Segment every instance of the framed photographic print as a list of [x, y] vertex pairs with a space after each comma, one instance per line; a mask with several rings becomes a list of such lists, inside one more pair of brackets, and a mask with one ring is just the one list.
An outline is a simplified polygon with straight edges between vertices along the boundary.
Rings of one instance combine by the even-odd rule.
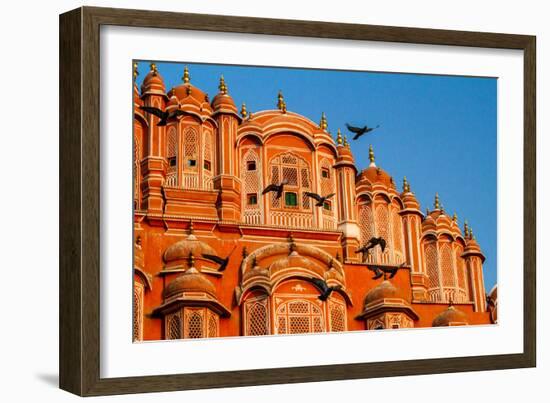
[[531, 36], [82, 7], [60, 16], [60, 388], [83, 396], [527, 367], [535, 366], [535, 38]]

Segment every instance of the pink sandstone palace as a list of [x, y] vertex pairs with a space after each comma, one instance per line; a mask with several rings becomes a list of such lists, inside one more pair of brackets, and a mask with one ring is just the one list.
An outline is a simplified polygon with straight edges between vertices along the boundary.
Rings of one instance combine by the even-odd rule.
[[[140, 89], [134, 84], [134, 177], [134, 234], [133, 333], [134, 341], [213, 337], [247, 336], [462, 325], [497, 323], [497, 288], [486, 294], [483, 277], [484, 256], [467, 223], [462, 231], [455, 216], [446, 215], [436, 195], [433, 209], [423, 212], [406, 178], [400, 191], [392, 177], [376, 163], [372, 147], [369, 152], [370, 164], [364, 170], [357, 167], [346, 139], [339, 132], [335, 141], [328, 131], [324, 113], [319, 124], [288, 110], [281, 93], [275, 110], [248, 113], [244, 104], [239, 112], [222, 76], [217, 94], [210, 100], [207, 94], [191, 84], [189, 70], [184, 70], [181, 84], [167, 91], [161, 74], [153, 63]], [[375, 236], [387, 241], [384, 251], [376, 246], [366, 255], [355, 252]], [[165, 125], [158, 125], [159, 118], [140, 109], [148, 105], [171, 113]], [[284, 194], [278, 199], [274, 192], [261, 194], [267, 185], [285, 180]], [[319, 279], [336, 289], [323, 301], [313, 279]], [[320, 206], [304, 193], [336, 194]], [[373, 278], [376, 266], [395, 275]], [[212, 256], [222, 259], [227, 265], [220, 265]]]

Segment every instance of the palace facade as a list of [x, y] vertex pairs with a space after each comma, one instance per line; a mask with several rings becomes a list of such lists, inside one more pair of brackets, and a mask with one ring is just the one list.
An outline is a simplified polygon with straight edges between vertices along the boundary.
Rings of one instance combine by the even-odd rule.
[[[168, 90], [158, 69], [153, 63], [139, 90], [134, 84], [134, 301], [133, 336], [135, 341], [189, 338], [241, 336], [483, 324], [496, 322], [496, 288], [487, 299], [483, 277], [484, 254], [466, 223], [462, 231], [456, 220], [444, 211], [437, 196], [433, 208], [424, 213], [405, 178], [400, 191], [391, 175], [378, 166], [371, 147], [369, 167], [359, 170], [349, 145], [339, 132], [335, 141], [329, 132], [324, 113], [319, 124], [287, 109], [282, 93], [278, 96], [277, 109], [248, 113], [244, 104], [238, 110], [222, 77], [218, 93], [212, 98], [192, 84], [186, 67], [180, 85]], [[387, 241], [384, 252], [378, 246], [365, 256], [355, 252], [373, 237], [381, 237]], [[330, 286], [341, 286], [324, 302], [311, 278], [323, 279]], [[142, 110], [141, 106], [152, 106], [171, 113], [166, 125], [158, 126], [159, 118]], [[276, 199], [275, 192], [261, 194], [266, 185], [287, 181], [282, 197]], [[398, 269], [394, 277], [373, 279], [373, 268]], [[305, 193], [336, 194], [318, 207]], [[211, 257], [228, 258], [226, 266]]]

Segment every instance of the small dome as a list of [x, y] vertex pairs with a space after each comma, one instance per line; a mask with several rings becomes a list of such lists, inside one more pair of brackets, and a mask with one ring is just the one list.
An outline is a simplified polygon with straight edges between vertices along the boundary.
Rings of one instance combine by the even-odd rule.
[[361, 171], [357, 179], [358, 182], [366, 182], [371, 185], [382, 185], [387, 188], [395, 188], [395, 185], [391, 176], [387, 172], [380, 168], [372, 165], [367, 168]]
[[340, 162], [348, 162], [353, 164], [354, 162], [354, 157], [351, 150], [349, 146], [343, 146], [339, 145], [337, 148], [338, 155], [338, 159], [337, 163]]
[[144, 79], [141, 87], [142, 95], [148, 93], [165, 94], [165, 85], [163, 80], [154, 63], [151, 64], [151, 69]]
[[477, 255], [481, 257], [482, 261], [486, 260], [485, 259], [480, 247], [475, 238], [468, 238], [466, 241], [466, 246], [464, 250], [464, 255]]
[[208, 103], [208, 97], [206, 93], [198, 88], [189, 83], [185, 83], [177, 86], [171, 89], [170, 94], [176, 96], [178, 100], [182, 101], [187, 98], [193, 99], [199, 104]]
[[398, 298], [403, 299], [403, 297], [398, 289], [388, 280], [384, 280], [384, 281], [370, 291], [366, 296], [364, 302], [365, 307], [373, 302], [389, 298]]
[[454, 325], [461, 325], [468, 324], [466, 314], [453, 306], [449, 306], [445, 311], [436, 316], [432, 323], [432, 327], [438, 327]]
[[407, 191], [409, 192], [403, 192], [401, 195], [401, 199], [404, 205], [405, 210], [406, 209], [412, 209], [419, 210], [420, 206], [413, 192]]
[[184, 239], [173, 244], [165, 250], [163, 258], [166, 263], [172, 262], [178, 260], [187, 260], [190, 254], [199, 258], [204, 254], [216, 255], [214, 249], [204, 242], [200, 241], [192, 234], [190, 234]]
[[192, 267], [172, 281], [167, 286], [164, 291], [164, 297], [169, 298], [185, 292], [204, 292], [214, 297], [216, 296], [216, 290], [214, 285], [196, 269]]
[[231, 96], [227, 94], [218, 93], [214, 98], [212, 102], [212, 107], [214, 111], [219, 111], [239, 113], [238, 112], [237, 108]]

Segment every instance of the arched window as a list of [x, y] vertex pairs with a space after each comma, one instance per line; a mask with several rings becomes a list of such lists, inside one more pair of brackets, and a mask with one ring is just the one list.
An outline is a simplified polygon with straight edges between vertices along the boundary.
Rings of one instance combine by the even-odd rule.
[[455, 287], [455, 278], [453, 269], [452, 258], [452, 253], [451, 248], [448, 241], [440, 246], [440, 266], [441, 270], [442, 280], [443, 287]]
[[251, 299], [246, 301], [244, 306], [245, 326], [245, 335], [250, 336], [265, 335], [269, 334], [268, 300], [267, 296], [262, 296], [264, 297]]
[[438, 264], [437, 248], [434, 242], [429, 242], [424, 245], [425, 262], [426, 266], [426, 270], [428, 277], [429, 298], [433, 302], [439, 301], [441, 298], [439, 276], [440, 274]]
[[178, 168], [177, 155], [177, 132], [175, 127], [169, 127], [167, 136], [166, 155], [168, 167], [167, 169], [166, 182], [167, 186], [177, 186], [177, 172]]
[[389, 259], [390, 251], [393, 246], [390, 236], [390, 226], [388, 209], [388, 205], [384, 204], [379, 204], [376, 208], [376, 228], [377, 236], [383, 238], [386, 242], [386, 247], [383, 253], [376, 247], [374, 252], [377, 254], [377, 260], [382, 263], [389, 263]]
[[198, 172], [199, 172], [198, 166], [199, 162], [198, 156], [199, 144], [199, 137], [196, 129], [192, 127], [188, 127], [184, 130], [182, 140], [183, 138], [183, 181], [182, 186], [187, 189], [195, 189], [199, 188]]
[[464, 259], [461, 256], [463, 252], [462, 247], [455, 247], [455, 261], [457, 276], [458, 283], [458, 287], [461, 293], [462, 298], [457, 300], [457, 302], [468, 302], [469, 300], [467, 281], [465, 263]]
[[331, 299], [329, 303], [330, 330], [330, 331], [334, 332], [338, 332], [345, 331], [347, 327], [346, 324], [346, 308], [344, 304]]
[[217, 337], [219, 333], [218, 331], [219, 319], [217, 315], [210, 311], [208, 311], [208, 320], [207, 337]]
[[244, 155], [242, 159], [241, 170], [241, 179], [243, 186], [243, 193], [242, 191], [243, 200], [244, 222], [252, 224], [262, 224], [263, 219], [262, 210], [262, 203], [260, 203], [260, 195], [262, 190], [262, 183], [261, 164], [260, 157], [254, 148], [250, 148]]
[[280, 184], [282, 180], [287, 181], [284, 189], [284, 193], [278, 200], [276, 197], [276, 192], [270, 192], [268, 196], [272, 210], [270, 216], [271, 224], [288, 226], [293, 227], [302, 227], [311, 228], [313, 225], [313, 218], [312, 203], [310, 198], [305, 196], [305, 192], [311, 191], [311, 176], [308, 164], [301, 158], [291, 153], [287, 153], [276, 156], [271, 160], [269, 165], [270, 183]]
[[143, 340], [143, 313], [144, 285], [138, 281], [134, 281], [133, 296], [133, 341], [139, 341]]
[[374, 218], [372, 210], [372, 205], [369, 201], [365, 201], [360, 203], [359, 208], [359, 223], [361, 238], [361, 243], [364, 244], [370, 239], [375, 236], [374, 223]]
[[[320, 179], [321, 195], [326, 196], [330, 194], [336, 193], [335, 188], [335, 177], [332, 166], [328, 159], [323, 158], [320, 164], [321, 170]], [[336, 211], [336, 195], [335, 195], [327, 201], [322, 208], [323, 216], [323, 225], [324, 229], [336, 229], [336, 221], [335, 217]]]
[[403, 230], [402, 219], [399, 214], [399, 210], [397, 206], [393, 205], [392, 210], [392, 218], [393, 244], [395, 256], [395, 261], [404, 261], [403, 244]]
[[285, 302], [278, 307], [276, 314], [276, 334], [293, 334], [308, 333], [323, 332], [325, 329], [323, 313], [320, 307], [308, 300], [304, 299], [298, 299]]
[[213, 143], [211, 130], [204, 130], [203, 149], [203, 185], [205, 189], [209, 190], [213, 188], [213, 184], [212, 180], [214, 167], [213, 164]]
[[182, 322], [180, 316], [180, 312], [177, 312], [166, 317], [166, 339], [181, 339], [182, 333]]

